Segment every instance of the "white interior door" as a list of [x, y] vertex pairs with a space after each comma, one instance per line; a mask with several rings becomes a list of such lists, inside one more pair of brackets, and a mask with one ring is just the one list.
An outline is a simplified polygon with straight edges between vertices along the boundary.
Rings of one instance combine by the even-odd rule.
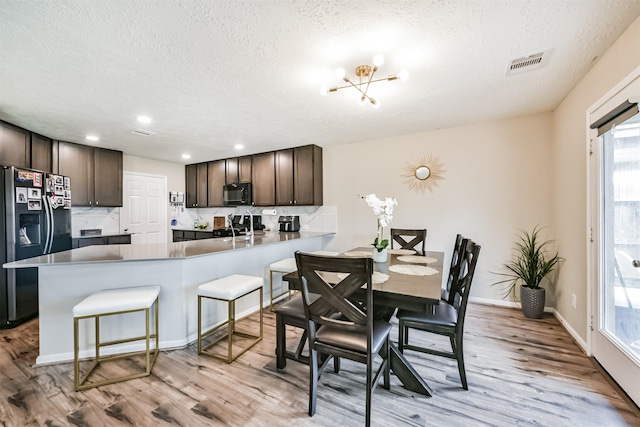
[[590, 164], [592, 177], [593, 227], [594, 244], [592, 250], [592, 260], [594, 268], [592, 287], [592, 354], [634, 401], [640, 405], [640, 268], [636, 267], [634, 260], [640, 260], [640, 115], [629, 99], [635, 99], [635, 90], [640, 94], [640, 76], [633, 81], [591, 114], [595, 122], [611, 119], [608, 123], [602, 124], [592, 139], [594, 156]]
[[167, 243], [167, 206], [166, 177], [162, 176], [141, 174], [130, 172], [123, 172], [123, 203], [121, 227], [132, 233], [132, 244], [138, 244]]

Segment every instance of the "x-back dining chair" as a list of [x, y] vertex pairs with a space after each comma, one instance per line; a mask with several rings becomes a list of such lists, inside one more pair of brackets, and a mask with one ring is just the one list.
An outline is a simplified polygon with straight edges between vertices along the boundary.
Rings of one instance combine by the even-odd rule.
[[[453, 300], [455, 296], [455, 293], [451, 293], [451, 288], [454, 281], [454, 277], [459, 276], [460, 272], [460, 268], [462, 263], [462, 254], [464, 250], [462, 243], [464, 238], [461, 234], [457, 234], [454, 244], [448, 276], [446, 286], [441, 292], [441, 299], [450, 303], [448, 304], [453, 304]], [[449, 298], [451, 294], [451, 302]]]
[[[295, 252], [298, 271], [303, 287], [302, 296], [306, 319], [308, 323], [309, 361], [309, 416], [315, 415], [318, 381], [321, 371], [318, 367], [318, 354], [350, 359], [366, 365], [366, 425], [370, 426], [371, 414], [371, 396], [381, 374], [384, 373], [384, 388], [389, 389], [390, 377], [389, 352], [389, 335], [392, 325], [382, 320], [374, 319], [372, 312], [364, 307], [373, 307], [373, 292], [372, 285], [373, 263], [372, 258], [330, 257]], [[354, 303], [355, 293], [365, 291], [364, 304]], [[384, 354], [375, 376], [373, 362], [378, 353]], [[317, 299], [312, 299], [311, 293], [317, 294]]]
[[[400, 246], [400, 249], [407, 249], [414, 250], [421, 255], [425, 255], [425, 245], [427, 234], [427, 229], [406, 229], [390, 228], [391, 242], [391, 249], [394, 249], [394, 242]], [[420, 250], [416, 248], [420, 245]]]
[[[462, 239], [463, 250], [460, 266], [460, 274], [454, 276], [449, 298], [453, 303], [442, 301], [435, 308], [433, 312], [421, 313], [404, 310], [399, 310], [397, 316], [399, 323], [399, 333], [398, 346], [401, 353], [404, 349], [408, 349], [449, 358], [456, 359], [463, 389], [468, 390], [464, 361], [463, 342], [464, 322], [469, 294], [474, 273], [481, 247], [468, 239]], [[448, 352], [409, 344], [409, 329], [415, 329], [449, 337], [452, 351]]]

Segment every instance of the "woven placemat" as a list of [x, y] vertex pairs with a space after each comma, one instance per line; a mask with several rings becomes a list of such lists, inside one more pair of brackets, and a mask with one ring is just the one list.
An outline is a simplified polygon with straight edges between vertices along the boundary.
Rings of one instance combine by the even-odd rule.
[[358, 257], [372, 257], [372, 251], [350, 251], [344, 253], [345, 256]]
[[417, 265], [393, 265], [389, 267], [389, 270], [400, 274], [412, 275], [421, 276], [433, 275], [439, 273], [436, 269], [429, 267]]
[[414, 255], [417, 253], [413, 250], [403, 249], [389, 249], [388, 252], [389, 254], [400, 255]]
[[336, 256], [340, 254], [337, 252], [330, 251], [326, 251], [318, 250], [320, 251], [315, 251], [311, 252], [312, 255], [331, 256]]
[[430, 257], [421, 256], [417, 256], [413, 255], [415, 256], [399, 256], [397, 259], [400, 261], [410, 263], [416, 263], [420, 264], [421, 263], [428, 264], [437, 262], [437, 259]]
[[[385, 282], [389, 279], [389, 275], [382, 273], [378, 272], [374, 272], [372, 276], [372, 280], [374, 284], [380, 284]], [[345, 279], [348, 275], [348, 273], [338, 273], [337, 275], [340, 280]]]

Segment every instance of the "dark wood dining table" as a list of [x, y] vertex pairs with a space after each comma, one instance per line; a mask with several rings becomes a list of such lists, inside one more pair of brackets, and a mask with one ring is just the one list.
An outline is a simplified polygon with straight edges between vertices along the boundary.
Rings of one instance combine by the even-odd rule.
[[[438, 305], [440, 302], [444, 260], [444, 252], [426, 252], [425, 256], [437, 260], [426, 264], [405, 262], [399, 259], [403, 254], [390, 253], [386, 263], [374, 263], [374, 270], [389, 276], [385, 282], [373, 284], [374, 294], [374, 306], [382, 308], [387, 321], [393, 315], [394, 309], [406, 309], [414, 311], [423, 311], [432, 310], [434, 305]], [[395, 344], [391, 342], [390, 352], [391, 369], [407, 389], [431, 397], [433, 393], [429, 386], [399, 350]], [[438, 271], [434, 274], [425, 276], [405, 274], [395, 272], [388, 268], [394, 265], [425, 265]], [[303, 290], [297, 271], [284, 275], [283, 280], [287, 281], [291, 290]], [[346, 255], [372, 251], [371, 247], [358, 247], [346, 252]]]

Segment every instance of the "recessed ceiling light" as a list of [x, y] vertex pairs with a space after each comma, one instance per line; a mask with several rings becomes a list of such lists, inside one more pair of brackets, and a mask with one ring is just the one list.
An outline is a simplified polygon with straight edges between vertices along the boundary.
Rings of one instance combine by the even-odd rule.
[[185, 159], [190, 159], [191, 157], [191, 155], [189, 154], [184, 153], [186, 154], [182, 154], [182, 158]]
[[137, 119], [139, 122], [144, 123], [149, 123], [153, 120], [150, 117], [146, 116], [138, 116]]
[[86, 138], [87, 140], [92, 141], [99, 141], [99, 137], [91, 135], [87, 135]]
[[244, 148], [244, 145], [240, 144], [235, 144], [234, 147], [235, 149], [240, 150]]

